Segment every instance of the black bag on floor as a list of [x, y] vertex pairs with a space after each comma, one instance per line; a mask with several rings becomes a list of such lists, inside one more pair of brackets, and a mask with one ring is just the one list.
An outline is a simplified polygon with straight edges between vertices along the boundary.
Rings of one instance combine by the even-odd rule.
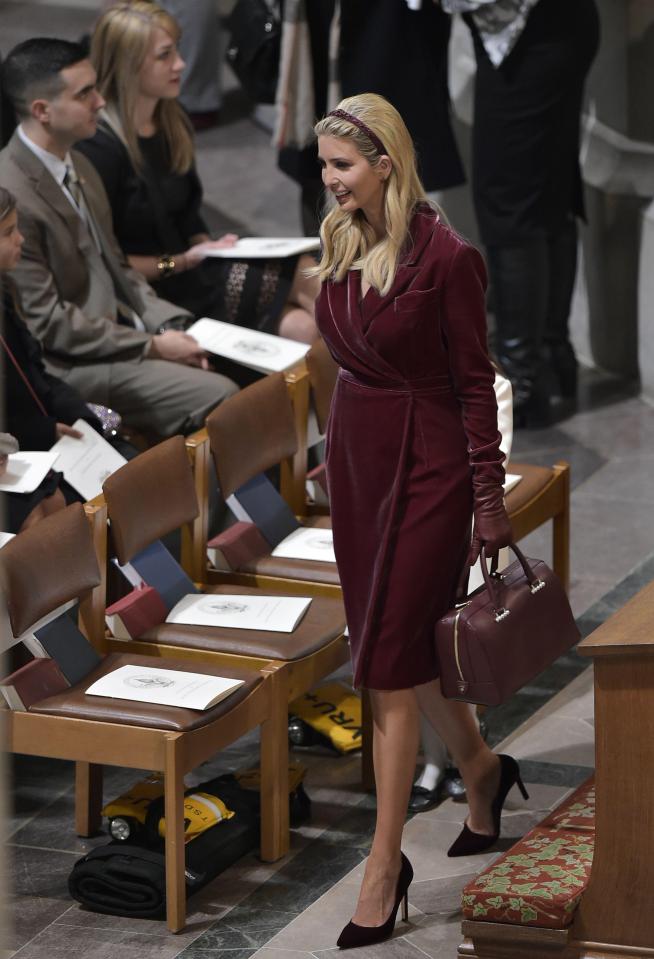
[[[146, 846], [114, 841], [93, 850], [76, 863], [68, 879], [69, 894], [83, 905], [96, 912], [138, 918], [164, 918], [166, 905], [164, 841], [159, 839]], [[192, 791], [215, 792], [235, 813], [234, 817], [220, 822], [188, 843], [185, 848], [186, 893], [190, 896], [244, 855], [259, 846], [258, 794], [241, 788], [227, 777], [220, 777], [197, 787]]]

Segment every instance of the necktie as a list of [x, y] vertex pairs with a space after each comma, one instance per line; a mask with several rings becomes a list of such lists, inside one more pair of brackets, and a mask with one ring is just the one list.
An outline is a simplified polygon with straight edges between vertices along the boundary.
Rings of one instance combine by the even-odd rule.
[[134, 294], [124, 276], [122, 267], [118, 262], [101, 228], [95, 219], [85, 197], [82, 185], [72, 164], [66, 164], [66, 172], [62, 183], [73, 199], [80, 216], [86, 224], [100, 253], [113, 282], [118, 303], [120, 322], [127, 320], [128, 325], [134, 326], [134, 313], [138, 317], [143, 306]]
[[67, 164], [63, 184], [71, 195], [79, 211], [86, 220], [88, 212], [85, 205], [84, 198], [78, 177], [72, 165]]

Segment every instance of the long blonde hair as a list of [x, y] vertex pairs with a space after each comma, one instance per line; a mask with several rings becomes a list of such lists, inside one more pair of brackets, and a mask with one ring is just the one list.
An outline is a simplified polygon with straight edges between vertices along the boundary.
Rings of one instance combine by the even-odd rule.
[[[104, 119], [124, 143], [137, 172], [142, 172], [143, 162], [135, 122], [135, 106], [138, 93], [138, 77], [146, 57], [153, 28], [161, 26], [177, 44], [181, 32], [177, 21], [165, 10], [150, 0], [133, 0], [118, 3], [108, 9], [98, 20], [92, 37], [90, 58], [97, 72], [98, 90], [107, 102]], [[154, 117], [157, 127], [162, 133], [167, 146], [172, 172], [183, 174], [187, 172], [193, 163], [194, 149], [190, 125], [179, 103], [173, 99], [158, 101]]]
[[[415, 151], [411, 137], [398, 111], [381, 95], [366, 93], [343, 99], [337, 108], [360, 120], [381, 142], [392, 164], [392, 170], [385, 182], [384, 209], [386, 235], [380, 242], [360, 209], [350, 214], [336, 205], [328, 212], [321, 225], [322, 257], [314, 272], [322, 281], [331, 278], [341, 282], [350, 269], [362, 269], [362, 278], [384, 296], [390, 290], [396, 274], [401, 252], [407, 238], [412, 215], [418, 203], [429, 203], [417, 173]], [[378, 164], [382, 155], [365, 132], [346, 119], [327, 115], [314, 126], [315, 136], [331, 136], [350, 141], [373, 168]]]

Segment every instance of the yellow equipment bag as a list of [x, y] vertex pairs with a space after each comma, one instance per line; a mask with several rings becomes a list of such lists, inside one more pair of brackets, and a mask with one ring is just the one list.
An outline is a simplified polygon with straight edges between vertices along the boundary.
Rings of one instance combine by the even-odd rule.
[[[234, 815], [217, 796], [202, 792], [194, 792], [186, 795], [184, 799], [185, 842], [189, 841], [223, 820], [231, 819]], [[165, 818], [161, 816], [158, 826], [158, 832], [161, 837], [165, 838]]]
[[339, 752], [346, 753], [362, 748], [362, 709], [360, 697], [350, 688], [341, 683], [329, 683], [315, 689], [292, 702], [289, 707], [289, 711], [300, 718], [318, 732], [328, 738]]
[[153, 775], [131, 786], [128, 791], [110, 802], [102, 810], [102, 815], [110, 819], [117, 817], [132, 818], [138, 821], [141, 825], [145, 824], [147, 810], [151, 802], [162, 797], [164, 793], [164, 786], [163, 779], [157, 775]]
[[[137, 821], [144, 828], [152, 817], [153, 809], [152, 804], [159, 800], [159, 806], [163, 806], [164, 786], [162, 778], [157, 775], [153, 775], [131, 787], [128, 791], [105, 806], [101, 813], [111, 820], [118, 818]], [[191, 791], [184, 796], [185, 843], [190, 841], [221, 821], [230, 819], [235, 815], [217, 796], [201, 791]], [[165, 819], [161, 814], [156, 824], [158, 836], [165, 838]]]

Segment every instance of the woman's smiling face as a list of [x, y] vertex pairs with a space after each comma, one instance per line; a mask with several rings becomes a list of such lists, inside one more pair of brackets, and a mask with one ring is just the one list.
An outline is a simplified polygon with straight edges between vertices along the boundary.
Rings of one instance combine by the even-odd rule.
[[322, 170], [322, 178], [325, 188], [334, 195], [339, 206], [346, 211], [352, 213], [359, 209], [370, 219], [370, 214], [375, 215], [382, 208], [384, 193], [385, 169], [371, 166], [368, 160], [359, 152], [351, 141], [345, 138], [323, 135], [318, 137], [319, 159]]

